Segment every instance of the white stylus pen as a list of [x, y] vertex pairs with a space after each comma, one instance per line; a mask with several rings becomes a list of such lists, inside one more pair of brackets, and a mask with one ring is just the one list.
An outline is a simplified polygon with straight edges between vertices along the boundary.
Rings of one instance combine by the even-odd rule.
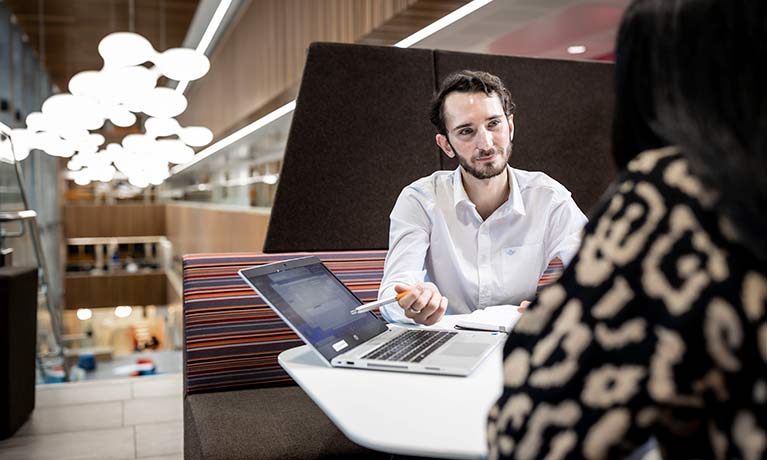
[[411, 292], [407, 290], [400, 293], [393, 297], [365, 304], [358, 307], [350, 311], [351, 314], [354, 315], [363, 313], [368, 312], [385, 305], [396, 302], [406, 295]]

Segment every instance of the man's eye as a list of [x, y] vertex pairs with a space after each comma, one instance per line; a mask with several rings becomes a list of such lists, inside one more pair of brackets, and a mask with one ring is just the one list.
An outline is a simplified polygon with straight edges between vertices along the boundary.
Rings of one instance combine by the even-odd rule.
[[489, 124], [490, 127], [494, 127], [499, 125], [500, 124], [500, 120], [492, 120]]
[[467, 135], [472, 133], [472, 130], [467, 128], [466, 129], [462, 129], [459, 131], [459, 135]]

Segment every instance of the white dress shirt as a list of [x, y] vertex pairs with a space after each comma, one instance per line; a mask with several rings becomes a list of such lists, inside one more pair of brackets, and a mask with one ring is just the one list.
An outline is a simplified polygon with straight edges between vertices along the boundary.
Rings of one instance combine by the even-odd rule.
[[[551, 260], [558, 256], [566, 266], [580, 247], [580, 233], [587, 220], [575, 203], [567, 189], [544, 173], [520, 170], [508, 167], [511, 184], [508, 200], [484, 221], [464, 190], [460, 167], [453, 171], [438, 171], [411, 184], [402, 191], [390, 215], [390, 231], [389, 248], [378, 299], [395, 296], [394, 284], [410, 285], [425, 281], [433, 282], [448, 300], [447, 314], [468, 313], [478, 308], [503, 304], [518, 304], [535, 296], [538, 280]], [[390, 322], [411, 322], [397, 303], [381, 308], [383, 316]]]

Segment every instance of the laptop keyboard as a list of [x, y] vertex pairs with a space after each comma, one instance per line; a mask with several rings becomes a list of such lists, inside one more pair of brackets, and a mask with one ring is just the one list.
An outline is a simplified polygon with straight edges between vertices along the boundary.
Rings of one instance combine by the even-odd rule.
[[412, 330], [403, 334], [389, 342], [364, 355], [361, 359], [371, 359], [389, 361], [419, 362], [428, 356], [457, 334], [456, 332]]

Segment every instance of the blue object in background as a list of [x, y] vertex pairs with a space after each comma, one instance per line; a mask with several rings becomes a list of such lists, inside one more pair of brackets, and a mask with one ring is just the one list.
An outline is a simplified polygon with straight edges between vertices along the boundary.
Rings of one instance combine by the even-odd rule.
[[147, 370], [139, 370], [138, 373], [140, 376], [149, 375], [156, 375], [157, 373], [157, 371], [155, 367], [152, 368]]
[[78, 368], [79, 367], [87, 371], [95, 370], [96, 366], [96, 361], [94, 353], [86, 353], [79, 354]]

